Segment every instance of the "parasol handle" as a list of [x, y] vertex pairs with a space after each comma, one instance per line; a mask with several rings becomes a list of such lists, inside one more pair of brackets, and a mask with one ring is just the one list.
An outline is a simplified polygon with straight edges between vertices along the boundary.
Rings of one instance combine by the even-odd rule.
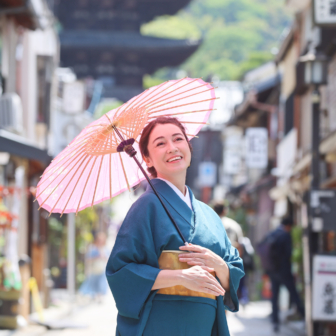
[[184, 237], [177, 224], [169, 211], [163, 201], [159, 194], [157, 192], [147, 174], [136, 157], [134, 156], [133, 158], [146, 178], [151, 187], [156, 195], [160, 201], [166, 212], [169, 218], [170, 218], [178, 232], [183, 241], [185, 245], [188, 245], [188, 243]]
[[161, 203], [167, 214], [170, 219], [178, 232], [183, 241], [185, 245], [188, 245], [188, 243], [184, 237], [177, 224], [166, 206], [163, 201], [161, 197], [156, 190], [153, 185], [148, 175], [135, 155], [137, 153], [132, 145], [133, 145], [135, 139], [131, 139], [125, 140], [124, 139], [118, 130], [114, 125], [113, 128], [122, 141], [117, 148], [118, 152], [123, 151], [125, 151], [129, 156], [133, 158], [136, 163], [147, 180], [149, 184]]

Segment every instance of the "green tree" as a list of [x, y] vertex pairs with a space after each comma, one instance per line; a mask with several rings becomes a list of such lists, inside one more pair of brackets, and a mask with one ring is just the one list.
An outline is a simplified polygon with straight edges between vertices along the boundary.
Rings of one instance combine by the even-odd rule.
[[97, 107], [94, 113], [94, 118], [97, 119], [98, 119], [108, 112], [112, 110], [117, 108], [123, 104], [122, 102], [114, 98], [110, 99], [105, 99], [100, 102]]
[[[280, 45], [282, 33], [290, 24], [290, 16], [286, 11], [283, 3], [275, 0], [193, 0], [189, 6], [182, 10], [175, 16], [167, 16], [159, 17], [141, 27], [141, 32], [145, 35], [177, 39], [202, 39], [202, 45], [187, 61], [178, 68], [186, 71], [190, 77], [207, 77], [215, 75], [224, 80], [238, 79], [245, 72], [273, 58], [270, 50]], [[146, 78], [146, 83], [155, 83], [156, 79], [165, 80], [173, 78], [176, 72], [166, 69], [158, 72], [152, 76]]]

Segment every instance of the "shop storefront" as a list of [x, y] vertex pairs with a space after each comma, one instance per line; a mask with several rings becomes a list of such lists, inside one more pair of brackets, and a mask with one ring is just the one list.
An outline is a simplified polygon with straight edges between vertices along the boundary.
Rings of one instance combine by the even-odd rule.
[[[46, 260], [40, 260], [47, 257], [45, 253], [46, 233], [41, 230], [40, 218], [43, 217], [43, 213], [33, 212], [34, 184], [37, 179], [51, 159], [45, 150], [40, 149], [28, 143], [26, 139], [4, 130], [0, 130], [0, 298], [4, 303], [0, 308], [0, 326], [6, 328], [15, 328], [17, 323], [16, 316], [20, 314], [27, 318], [30, 311], [30, 302], [27, 281], [30, 275], [34, 276], [43, 289], [43, 271], [46, 267]], [[29, 260], [34, 261], [29, 264]], [[35, 265], [32, 269], [30, 265]]]

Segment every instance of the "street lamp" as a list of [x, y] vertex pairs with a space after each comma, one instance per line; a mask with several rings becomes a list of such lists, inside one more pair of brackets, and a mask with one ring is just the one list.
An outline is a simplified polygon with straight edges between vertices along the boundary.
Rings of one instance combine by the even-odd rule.
[[310, 52], [307, 54], [300, 57], [300, 63], [304, 66], [303, 77], [304, 86], [314, 87], [311, 97], [312, 101], [312, 141], [311, 145], [312, 149], [311, 176], [311, 187], [309, 213], [310, 223], [304, 235], [304, 253], [306, 257], [305, 267], [306, 307], [306, 317], [307, 331], [309, 336], [314, 336], [318, 334], [318, 323], [312, 323], [312, 258], [314, 254], [321, 253], [322, 246], [319, 246], [320, 231], [323, 229], [316, 226], [317, 222], [314, 215], [315, 213], [315, 206], [312, 201], [312, 196], [314, 192], [317, 193], [320, 187], [320, 156], [319, 152], [320, 134], [320, 95], [319, 86], [327, 84], [327, 59], [324, 55], [320, 55]]
[[319, 189], [320, 180], [319, 177], [319, 151], [320, 133], [319, 135], [320, 127], [320, 97], [319, 86], [327, 84], [327, 58], [323, 55], [317, 55], [314, 53], [310, 52], [305, 55], [300, 57], [300, 62], [304, 63], [304, 81], [305, 85], [310, 86], [314, 86], [314, 90], [312, 93], [312, 163], [311, 168], [312, 180], [311, 187], [313, 191]]
[[319, 86], [327, 84], [327, 58], [323, 55], [317, 55], [312, 52], [300, 57], [300, 62], [304, 63], [304, 81], [306, 85], [310, 86], [314, 86], [314, 90], [312, 93], [312, 163], [311, 168], [312, 180], [311, 187], [313, 191], [319, 189], [320, 180], [319, 177], [319, 151], [320, 133], [319, 135], [320, 127], [320, 120], [319, 116], [320, 112], [320, 97]]
[[300, 62], [304, 63], [304, 81], [306, 85], [313, 85], [318, 86], [327, 84], [327, 58], [323, 55], [317, 55], [312, 52], [300, 57]]

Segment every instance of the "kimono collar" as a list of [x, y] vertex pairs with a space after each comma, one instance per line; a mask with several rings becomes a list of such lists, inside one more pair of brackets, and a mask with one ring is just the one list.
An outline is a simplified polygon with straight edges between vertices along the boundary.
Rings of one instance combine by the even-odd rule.
[[[189, 207], [176, 193], [167, 183], [159, 179], [150, 180], [154, 186], [159, 194], [173, 207], [178, 214], [180, 214], [190, 225], [192, 222], [193, 212]], [[189, 191], [192, 206], [194, 209], [194, 197], [189, 187], [187, 187]], [[151, 187], [148, 184], [147, 191], [152, 191]]]
[[162, 178], [156, 178], [158, 179], [166, 182], [175, 192], [189, 207], [192, 211], [191, 199], [189, 194], [189, 190], [187, 186], [185, 187], [186, 192], [185, 195], [172, 183], [169, 181]]

